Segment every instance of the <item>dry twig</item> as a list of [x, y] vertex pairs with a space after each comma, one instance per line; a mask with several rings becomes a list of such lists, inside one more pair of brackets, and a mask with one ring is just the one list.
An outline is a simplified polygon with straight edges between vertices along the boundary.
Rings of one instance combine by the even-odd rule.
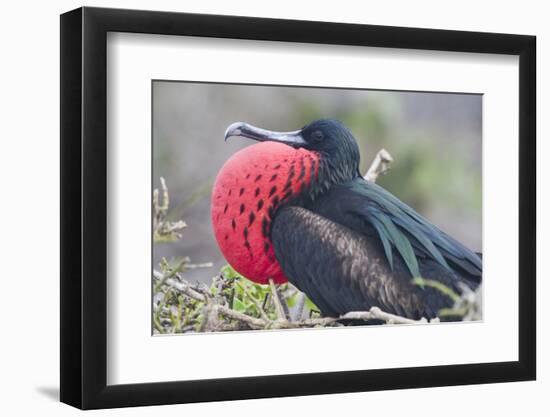
[[179, 240], [182, 236], [181, 231], [187, 226], [185, 222], [181, 221], [172, 222], [167, 220], [167, 215], [169, 207], [169, 192], [165, 181], [163, 177], [160, 178], [162, 193], [162, 198], [159, 202], [159, 190], [155, 189], [153, 192], [153, 237], [155, 242], [169, 242]]
[[284, 307], [283, 306], [278, 292], [275, 284], [272, 278], [269, 279], [269, 284], [271, 292], [271, 296], [273, 300], [278, 319], [281, 320], [287, 320]]
[[370, 167], [364, 177], [367, 180], [371, 182], [375, 182], [379, 176], [385, 174], [389, 169], [393, 159], [389, 152], [382, 148], [376, 155]]

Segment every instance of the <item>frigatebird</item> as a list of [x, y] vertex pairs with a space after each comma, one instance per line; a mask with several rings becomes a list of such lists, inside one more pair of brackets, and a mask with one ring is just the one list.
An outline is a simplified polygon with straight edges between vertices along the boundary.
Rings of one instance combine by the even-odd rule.
[[240, 136], [259, 142], [235, 153], [222, 167], [216, 179], [212, 196], [212, 224], [218, 244], [227, 261], [241, 274], [254, 282], [265, 284], [270, 278], [276, 283], [290, 282], [307, 295], [319, 308], [323, 315], [336, 317], [351, 311], [364, 311], [374, 306], [390, 313], [413, 319], [434, 318], [442, 308], [453, 306], [451, 298], [435, 286], [418, 285], [414, 278], [421, 277], [426, 282], [438, 282], [460, 294], [465, 288], [474, 289], [480, 285], [482, 277], [482, 257], [442, 231], [414, 210], [382, 187], [364, 179], [359, 170], [360, 152], [354, 136], [340, 121], [322, 118], [292, 132], [274, 132], [241, 122], [230, 124], [224, 137]]

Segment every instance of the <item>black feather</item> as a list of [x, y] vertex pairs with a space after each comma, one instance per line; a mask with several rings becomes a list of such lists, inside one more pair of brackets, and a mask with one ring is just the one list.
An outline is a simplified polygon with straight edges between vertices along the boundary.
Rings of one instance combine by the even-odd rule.
[[[452, 306], [452, 300], [436, 289], [427, 287], [423, 289], [413, 283], [407, 267], [401, 257], [394, 257], [393, 271], [387, 262], [381, 241], [357, 232], [304, 208], [291, 206], [280, 209], [273, 222], [272, 235], [275, 254], [289, 280], [301, 290], [306, 293], [321, 310], [324, 315], [337, 316], [350, 311], [368, 310], [371, 306], [377, 306], [388, 312], [416, 319], [423, 317], [434, 318], [440, 309]], [[427, 260], [419, 265], [420, 273], [425, 279], [436, 279], [455, 291], [460, 292], [455, 275], [433, 260]]]
[[[316, 200], [305, 207], [351, 229], [360, 232], [376, 231], [375, 236], [383, 243], [385, 256], [391, 267], [394, 250], [399, 254], [406, 264], [411, 276], [418, 276], [419, 270], [415, 266], [428, 260], [437, 262], [440, 266], [457, 277], [466, 279], [471, 287], [481, 283], [482, 269], [481, 257], [436, 227], [404, 203], [379, 186], [360, 178], [345, 183], [334, 185]], [[381, 224], [395, 227], [380, 227]], [[411, 258], [411, 248], [415, 259]]]

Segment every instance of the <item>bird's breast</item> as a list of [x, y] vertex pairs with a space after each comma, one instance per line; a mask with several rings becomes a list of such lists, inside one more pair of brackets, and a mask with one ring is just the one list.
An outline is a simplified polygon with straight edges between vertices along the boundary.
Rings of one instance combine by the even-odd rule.
[[212, 223], [215, 236], [222, 253], [231, 266], [242, 275], [258, 283], [265, 284], [271, 277], [277, 284], [288, 281], [275, 257], [270, 235], [272, 221], [279, 207], [304, 193], [317, 175], [319, 158], [318, 154], [301, 148], [297, 149], [276, 142], [264, 142], [249, 146], [235, 153], [223, 166], [219, 172], [213, 187], [211, 210]]

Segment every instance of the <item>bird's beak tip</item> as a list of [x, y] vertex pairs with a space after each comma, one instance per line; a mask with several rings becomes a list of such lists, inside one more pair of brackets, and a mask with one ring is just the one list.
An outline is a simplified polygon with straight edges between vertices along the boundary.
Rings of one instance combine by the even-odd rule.
[[240, 136], [242, 133], [242, 126], [245, 124], [242, 122], [235, 122], [230, 125], [226, 130], [224, 136], [224, 140], [226, 143], [228, 139], [233, 136]]

